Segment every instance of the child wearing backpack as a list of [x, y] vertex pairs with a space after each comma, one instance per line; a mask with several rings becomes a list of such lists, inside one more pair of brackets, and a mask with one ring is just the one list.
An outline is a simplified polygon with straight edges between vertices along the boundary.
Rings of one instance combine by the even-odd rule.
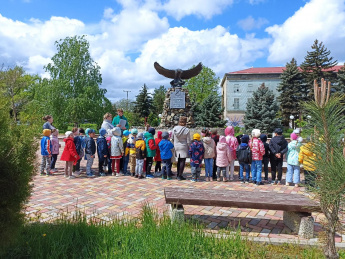
[[[239, 171], [240, 177], [240, 182], [243, 183], [249, 183], [250, 173], [250, 166], [252, 162], [252, 156], [250, 148], [248, 144], [249, 140], [249, 136], [247, 135], [243, 135], [240, 140], [241, 140], [241, 144], [238, 147], [236, 151], [237, 158], [239, 162], [240, 168], [240, 173]], [[244, 180], [244, 174], [243, 176], [244, 168], [246, 173]]]

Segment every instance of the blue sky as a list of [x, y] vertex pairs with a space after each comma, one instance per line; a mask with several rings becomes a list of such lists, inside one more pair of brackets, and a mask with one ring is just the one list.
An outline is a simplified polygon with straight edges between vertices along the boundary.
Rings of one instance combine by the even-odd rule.
[[47, 64], [56, 51], [54, 42], [65, 37], [85, 34], [90, 43], [90, 51], [93, 58], [101, 67], [103, 78], [102, 87], [108, 90], [107, 96], [112, 100], [126, 97], [122, 89], [130, 89], [133, 99], [144, 82], [152, 90], [162, 84], [168, 87], [169, 81], [161, 77], [153, 68], [153, 62], [157, 61], [166, 68], [188, 68], [192, 65], [201, 62], [215, 71], [221, 79], [225, 73], [250, 67], [275, 66], [283, 66], [295, 56], [299, 65], [315, 39], [322, 41], [341, 65], [345, 59], [345, 50], [343, 46], [345, 35], [345, 7], [344, 0], [191, 0], [68, 0], [1, 0], [0, 11], [0, 63], [11, 66], [16, 64], [21, 65], [29, 72], [48, 77], [42, 67]]

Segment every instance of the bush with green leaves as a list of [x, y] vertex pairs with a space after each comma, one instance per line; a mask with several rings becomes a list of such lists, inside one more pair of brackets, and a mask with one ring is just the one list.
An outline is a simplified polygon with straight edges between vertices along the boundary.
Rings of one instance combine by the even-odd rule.
[[20, 227], [24, 221], [24, 214], [23, 210], [26, 202], [30, 196], [31, 188], [29, 184], [35, 171], [35, 167], [37, 144], [37, 127], [28, 125], [18, 125], [10, 117], [9, 107], [0, 99], [0, 174], [0, 235], [0, 245], [6, 245], [16, 239], [16, 235]]

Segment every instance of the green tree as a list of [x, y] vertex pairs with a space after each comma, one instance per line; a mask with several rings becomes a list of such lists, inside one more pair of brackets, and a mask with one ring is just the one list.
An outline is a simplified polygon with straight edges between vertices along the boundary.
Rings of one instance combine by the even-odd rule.
[[146, 84], [144, 84], [138, 95], [136, 97], [134, 112], [138, 114], [141, 117], [148, 117], [151, 113], [153, 106], [152, 102], [153, 103], [151, 95], [148, 91]]
[[310, 172], [313, 176], [311, 180], [311, 190], [316, 194], [316, 198], [320, 201], [320, 207], [326, 218], [324, 228], [326, 232], [324, 251], [326, 258], [339, 258], [335, 244], [335, 238], [336, 232], [339, 226], [339, 215], [340, 207], [343, 206], [345, 199], [345, 159], [343, 153], [344, 146], [340, 144], [341, 135], [345, 127], [345, 118], [343, 115], [345, 111], [344, 103], [344, 95], [334, 96], [329, 97], [328, 90], [325, 86], [325, 92], [322, 88], [317, 91], [315, 100], [304, 104], [304, 108], [310, 116], [309, 124], [315, 129], [309, 149], [315, 156], [312, 162], [316, 169], [314, 172]]
[[0, 90], [4, 97], [5, 97], [4, 101], [8, 103], [11, 108], [11, 113], [13, 117], [14, 121], [16, 121], [19, 119], [18, 116], [23, 107], [29, 100], [27, 93], [28, 88], [33, 84], [39, 77], [26, 74], [25, 70], [22, 67], [16, 66], [14, 68], [2, 69], [0, 71]]
[[302, 70], [305, 81], [304, 89], [303, 93], [310, 98], [313, 94], [313, 85], [315, 78], [320, 85], [321, 82], [321, 78], [331, 81], [336, 79], [336, 74], [332, 68], [337, 64], [337, 61], [330, 57], [331, 52], [326, 48], [322, 42], [320, 42], [316, 39], [311, 47], [312, 51], [308, 51], [304, 61], [300, 66]]
[[220, 78], [216, 76], [215, 72], [211, 69], [205, 66], [201, 70], [200, 74], [186, 81], [185, 87], [189, 90], [190, 100], [191, 98], [192, 103], [196, 103], [199, 104], [210, 95], [218, 95], [217, 91], [219, 83]]
[[162, 84], [159, 88], [154, 89], [153, 98], [153, 105], [154, 111], [156, 115], [160, 114], [163, 112], [163, 108], [165, 97], [167, 90]]
[[276, 118], [279, 108], [274, 96], [273, 91], [269, 90], [264, 83], [258, 88], [258, 90], [253, 93], [253, 97], [248, 100], [243, 122], [244, 122], [246, 132], [250, 132], [251, 130], [256, 128], [261, 130], [263, 132], [268, 133], [272, 132], [276, 127], [280, 126], [280, 119]]
[[337, 75], [337, 83], [338, 84], [334, 85], [335, 90], [340, 93], [344, 94], [345, 92], [345, 63], [338, 72]]
[[0, 252], [3, 246], [5, 246], [13, 241], [15, 241], [20, 227], [24, 222], [25, 215], [24, 211], [26, 201], [27, 202], [31, 192], [31, 187], [29, 183], [32, 179], [34, 173], [37, 160], [36, 152], [37, 150], [37, 129], [31, 125], [18, 125], [10, 116], [10, 108], [3, 96], [0, 96], [0, 165], [1, 163], [0, 172], [1, 177], [0, 184], [0, 236]]
[[125, 111], [132, 112], [134, 111], [135, 104], [134, 106], [134, 101], [130, 99], [123, 98], [118, 101], [116, 101], [113, 105], [117, 108], [121, 108]]
[[221, 99], [216, 95], [208, 95], [204, 101], [193, 111], [195, 115], [195, 122], [197, 126], [206, 127], [224, 127], [226, 123], [226, 121], [221, 119], [223, 114], [224, 108], [221, 107]]
[[285, 126], [289, 125], [289, 118], [292, 114], [295, 118], [299, 117], [300, 111], [300, 103], [302, 100], [302, 75], [298, 67], [295, 59], [293, 58], [290, 62], [286, 64], [286, 67], [281, 76], [281, 82], [277, 89], [280, 94], [277, 99], [280, 104], [280, 109], [282, 117], [282, 121]]
[[100, 124], [102, 121], [102, 117], [105, 112], [111, 110], [111, 103], [105, 96], [106, 90], [99, 87], [102, 82], [102, 78], [100, 72], [100, 68], [93, 60], [89, 52], [89, 44], [84, 36], [76, 36], [72, 37], [68, 37], [55, 43], [58, 52], [52, 58], [52, 62], [45, 66], [45, 70], [50, 73], [50, 80], [47, 81], [47, 88], [45, 92], [46, 98], [45, 107], [53, 116], [55, 121], [60, 125], [70, 122], [78, 124], [86, 120]]

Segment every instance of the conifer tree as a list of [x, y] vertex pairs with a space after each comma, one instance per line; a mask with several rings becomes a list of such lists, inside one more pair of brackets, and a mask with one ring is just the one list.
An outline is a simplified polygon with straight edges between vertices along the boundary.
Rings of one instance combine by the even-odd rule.
[[153, 106], [152, 105], [152, 98], [150, 94], [149, 92], [148, 94], [148, 89], [146, 85], [145, 83], [137, 96], [136, 97], [134, 112], [138, 114], [139, 116], [143, 117], [147, 117], [149, 116]]
[[314, 79], [316, 79], [318, 83], [321, 83], [321, 78], [332, 82], [336, 79], [336, 74], [332, 68], [337, 64], [337, 61], [330, 57], [331, 52], [326, 48], [322, 42], [320, 42], [316, 39], [311, 47], [312, 51], [308, 51], [304, 61], [300, 66], [302, 70], [305, 82], [304, 89], [304, 94], [310, 98], [313, 94], [313, 87]]
[[280, 126], [280, 119], [276, 118], [279, 108], [274, 96], [273, 92], [263, 83], [258, 89], [258, 90], [253, 93], [253, 97], [248, 100], [245, 114], [243, 122], [244, 122], [246, 132], [251, 132], [252, 129], [256, 128], [261, 130], [261, 132], [267, 133], [271, 133], [276, 128]]
[[208, 95], [208, 97], [199, 105], [194, 110], [194, 112], [197, 111], [195, 118], [195, 123], [196, 121], [197, 126], [206, 127], [222, 127], [225, 125], [226, 121], [221, 119], [221, 118], [224, 108], [221, 107], [221, 101], [218, 95]]
[[302, 100], [302, 94], [301, 90], [302, 84], [302, 74], [299, 69], [297, 65], [296, 60], [293, 58], [290, 62], [286, 64], [286, 67], [281, 76], [281, 83], [277, 89], [280, 95], [277, 99], [280, 103], [280, 110], [282, 114], [282, 121], [284, 125], [289, 125], [289, 118], [292, 114], [295, 118], [299, 116], [300, 110], [300, 103]]
[[345, 63], [338, 72], [337, 75], [337, 83], [338, 84], [334, 85], [334, 89], [337, 90], [335, 91], [343, 94], [345, 93]]

